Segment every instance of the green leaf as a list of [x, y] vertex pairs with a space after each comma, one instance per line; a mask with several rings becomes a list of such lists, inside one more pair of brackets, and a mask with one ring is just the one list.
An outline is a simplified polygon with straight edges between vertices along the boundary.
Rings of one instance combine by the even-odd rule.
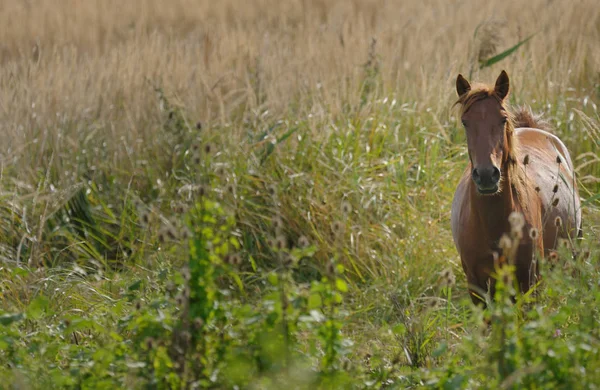
[[581, 207], [583, 207], [590, 203], [591, 203], [599, 199], [600, 199], [600, 194], [597, 194], [585, 200], [581, 203]]
[[339, 278], [337, 278], [336, 281], [336, 287], [339, 291], [343, 292], [347, 292], [349, 290], [345, 281]]
[[49, 305], [49, 299], [44, 296], [38, 296], [30, 303], [27, 309], [27, 316], [30, 318], [37, 319], [41, 318], [48, 309]]
[[267, 278], [270, 284], [274, 286], [277, 286], [278, 284], [278, 277], [276, 273], [273, 272], [269, 274]]
[[137, 281], [128, 286], [128, 291], [134, 291], [139, 290], [142, 282], [141, 280], [137, 280]]
[[392, 328], [392, 331], [395, 335], [402, 336], [406, 333], [406, 328], [404, 324], [400, 323], [399, 323]]
[[480, 69], [491, 66], [512, 54], [521, 46], [531, 39], [535, 34], [531, 35], [510, 48], [486, 60], [480, 61]]
[[21, 312], [16, 314], [5, 314], [0, 316], [0, 325], [7, 326], [13, 323], [14, 322], [20, 321], [24, 316]]
[[308, 303], [308, 309], [310, 310], [317, 309], [322, 307], [322, 300], [320, 295], [318, 294], [312, 294], [309, 296]]

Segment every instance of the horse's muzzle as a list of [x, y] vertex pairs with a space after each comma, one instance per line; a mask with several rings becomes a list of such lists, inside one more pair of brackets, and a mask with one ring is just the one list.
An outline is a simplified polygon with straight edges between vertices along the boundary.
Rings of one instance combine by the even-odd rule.
[[494, 194], [499, 191], [500, 171], [495, 165], [490, 167], [478, 168], [474, 168], [472, 172], [472, 178], [480, 194]]

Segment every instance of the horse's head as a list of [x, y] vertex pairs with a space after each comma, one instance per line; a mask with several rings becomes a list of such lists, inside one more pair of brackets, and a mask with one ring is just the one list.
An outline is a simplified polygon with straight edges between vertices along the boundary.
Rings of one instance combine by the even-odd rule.
[[471, 176], [479, 194], [492, 195], [501, 192], [502, 169], [505, 163], [511, 159], [512, 143], [512, 129], [509, 118], [509, 114], [504, 105], [504, 101], [509, 91], [509, 79], [506, 72], [502, 70], [493, 88], [478, 86], [472, 89], [470, 84], [463, 76], [459, 74], [456, 81], [456, 86], [459, 97], [458, 102], [461, 106], [461, 119], [466, 131], [468, 150], [472, 168]]

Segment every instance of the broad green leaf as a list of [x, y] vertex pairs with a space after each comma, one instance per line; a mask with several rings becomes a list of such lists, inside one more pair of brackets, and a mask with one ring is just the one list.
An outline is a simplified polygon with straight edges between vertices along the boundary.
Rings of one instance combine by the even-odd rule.
[[268, 280], [271, 285], [276, 286], [278, 285], [278, 277], [276, 273], [273, 272], [268, 275]]
[[349, 290], [345, 281], [339, 278], [337, 278], [336, 281], [336, 287], [339, 291], [343, 292], [347, 292]]
[[7, 326], [15, 322], [19, 321], [24, 317], [22, 313], [18, 313], [16, 314], [5, 314], [0, 316], [0, 325]]
[[521, 46], [531, 39], [535, 34], [531, 35], [510, 48], [486, 60], [480, 62], [480, 69], [491, 66], [512, 54]]
[[309, 296], [308, 303], [308, 308], [312, 310], [313, 309], [317, 309], [322, 307], [322, 300], [320, 295], [318, 294], [312, 294]]
[[30, 303], [27, 309], [27, 315], [29, 318], [38, 319], [42, 317], [47, 310], [49, 306], [49, 299], [44, 296], [38, 296]]

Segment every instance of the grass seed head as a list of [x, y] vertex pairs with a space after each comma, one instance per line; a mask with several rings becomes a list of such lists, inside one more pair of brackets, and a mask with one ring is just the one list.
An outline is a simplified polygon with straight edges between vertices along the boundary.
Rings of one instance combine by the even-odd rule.
[[514, 211], [509, 215], [509, 222], [513, 231], [519, 230], [523, 230], [522, 229], [525, 223], [523, 215], [520, 212]]
[[193, 322], [193, 324], [194, 330], [198, 331], [202, 329], [204, 325], [204, 321], [202, 318], [198, 317], [196, 317]]
[[305, 236], [300, 236], [298, 240], [298, 246], [301, 248], [307, 248], [310, 244], [310, 243], [307, 237]]
[[553, 193], [557, 193], [558, 191], [558, 184], [555, 184], [552, 190]]
[[510, 237], [508, 236], [509, 235], [503, 234], [499, 242], [499, 246], [504, 252], [510, 250], [512, 247], [512, 241]]
[[537, 240], [539, 237], [539, 232], [537, 228], [532, 227], [529, 232], [529, 237], [533, 240]]
[[554, 265], [558, 263], [559, 257], [557, 252], [555, 251], [551, 251], [548, 256], [548, 260], [550, 264]]
[[555, 198], [553, 202], [552, 201], [552, 206], [555, 207], [557, 206], [559, 202], [559, 198]]
[[343, 224], [339, 221], [334, 221], [331, 227], [333, 233], [337, 236], [342, 234], [344, 229], [344, 228]]
[[349, 202], [345, 201], [341, 203], [341, 209], [343, 214], [346, 215], [350, 214], [352, 210], [352, 208]]
[[278, 216], [276, 216], [272, 218], [272, 225], [275, 230], [276, 231], [280, 231], [283, 227], [283, 223], [282, 219]]
[[336, 271], [336, 269], [335, 265], [333, 261], [330, 261], [327, 266], [327, 274], [329, 274], [331, 276], [335, 275]]
[[276, 245], [277, 249], [282, 250], [287, 249], [287, 238], [283, 235], [279, 235], [276, 239]]
[[562, 225], [562, 218], [559, 216], [557, 216], [554, 221], [555, 226], [557, 227], [561, 227]]
[[228, 183], [225, 188], [226, 193], [230, 194], [231, 195], [235, 195], [235, 185], [232, 183]]
[[529, 164], [530, 160], [529, 155], [528, 153], [527, 156], [526, 154], [523, 160], [523, 165], [525, 165], [525, 166]]
[[557, 155], [556, 160], [557, 164], [559, 164], [559, 166], [562, 162], [562, 161], [561, 157]]

